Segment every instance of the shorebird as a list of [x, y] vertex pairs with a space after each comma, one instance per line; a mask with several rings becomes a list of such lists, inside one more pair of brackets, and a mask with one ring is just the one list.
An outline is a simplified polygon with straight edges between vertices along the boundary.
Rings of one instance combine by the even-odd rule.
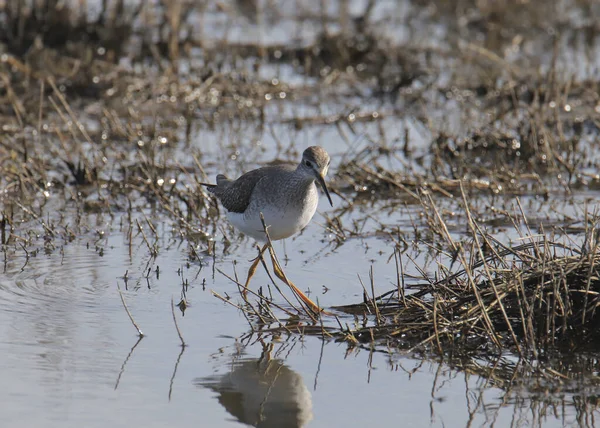
[[[246, 290], [264, 252], [270, 245], [261, 218], [262, 213], [270, 240], [281, 240], [294, 235], [306, 227], [316, 212], [319, 196], [317, 184], [321, 187], [331, 205], [333, 205], [325, 180], [330, 163], [330, 157], [322, 147], [312, 146], [304, 151], [301, 161], [297, 166], [289, 165], [266, 166], [247, 172], [234, 181], [221, 174], [216, 177], [217, 184], [202, 183], [221, 203], [227, 212], [227, 218], [238, 230], [264, 244], [249, 270], [245, 285]], [[271, 251], [270, 252], [274, 271], [277, 277], [287, 284], [301, 301], [312, 310], [317, 312], [321, 309], [286, 277]]]

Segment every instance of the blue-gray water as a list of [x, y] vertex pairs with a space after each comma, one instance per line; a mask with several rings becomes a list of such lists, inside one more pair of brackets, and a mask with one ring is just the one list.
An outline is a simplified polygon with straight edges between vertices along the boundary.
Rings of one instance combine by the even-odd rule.
[[[211, 290], [239, 304], [238, 288], [216, 269], [242, 277], [256, 252], [250, 239], [235, 239], [224, 255], [223, 235], [216, 234], [216, 257], [205, 256], [206, 245], [198, 244], [195, 250], [204, 259], [189, 262], [191, 244], [170, 230], [175, 218], [153, 218], [150, 206], [145, 209], [159, 230], [158, 256], [152, 257], [143, 238], [135, 231], [130, 245], [122, 211], [109, 216], [87, 215], [83, 220], [88, 230], [69, 243], [54, 243], [53, 251], [44, 251], [43, 229], [38, 223], [30, 227], [40, 236], [29, 236], [40, 251], [28, 258], [13, 239], [0, 279], [0, 427], [199, 427], [275, 426], [350, 427], [371, 425], [416, 427], [499, 426], [572, 426], [590, 420], [583, 410], [590, 394], [530, 392], [525, 388], [506, 392], [489, 378], [453, 368], [443, 362], [379, 348], [349, 348], [347, 344], [296, 335], [275, 337], [253, 333], [241, 312], [213, 296]], [[441, 130], [462, 135], [464, 122], [456, 103], [439, 95], [432, 97], [431, 105], [406, 102], [399, 95], [395, 105], [352, 93], [337, 97], [326, 85], [310, 88], [318, 79], [298, 74], [289, 64], [262, 65], [258, 73], [262, 79], [277, 78], [290, 85], [301, 93], [304, 85], [318, 93], [286, 103], [273, 103], [265, 109], [267, 124], [219, 122], [213, 129], [193, 122], [191, 148], [178, 141], [168, 141], [164, 157], [172, 171], [183, 165], [195, 171], [190, 152], [199, 158], [211, 180], [218, 171], [234, 176], [275, 158], [297, 161], [292, 155], [317, 142], [332, 154], [331, 176], [343, 159], [350, 159], [367, 146], [397, 150], [409, 132], [413, 159], [383, 158], [387, 169], [411, 172], [404, 164], [429, 153], [432, 135]], [[349, 239], [337, 248], [333, 234], [324, 231], [325, 220], [319, 212], [301, 236], [276, 246], [288, 276], [324, 307], [361, 302], [364, 293], [357, 275], [366, 280], [372, 265], [377, 293], [396, 287], [396, 269], [393, 260], [394, 243], [384, 234], [375, 234], [381, 223], [398, 229], [408, 241], [407, 255], [433, 275], [443, 260], [428, 258], [426, 246], [413, 240], [415, 229], [424, 228], [422, 206], [373, 199], [377, 202], [358, 205], [340, 218], [347, 228], [359, 227], [369, 237]], [[304, 8], [281, 7], [284, 15], [261, 30], [246, 18], [233, 19], [213, 6], [206, 13], [202, 35], [207, 43], [218, 41], [309, 44], [322, 24], [293, 17], [303, 11], [321, 13], [315, 2], [295, 2]], [[448, 22], [436, 22], [435, 11], [408, 2], [379, 1], [372, 19], [382, 19], [381, 32], [397, 42], [431, 47], [437, 61], [448, 61]], [[524, 194], [523, 207], [538, 223], [567, 224], [594, 210], [598, 192], [587, 191], [568, 196], [551, 194], [550, 203]], [[561, 40], [560, 60], [566, 73], [581, 78], [595, 76], [598, 66], [598, 35], [587, 46], [579, 35]], [[343, 115], [356, 106], [362, 113], [376, 112], [385, 118], [369, 123], [295, 127], [288, 119]], [[464, 237], [464, 219], [455, 200], [442, 199], [437, 201], [454, 237]], [[507, 56], [538, 51], [540, 69], [546, 68], [552, 57], [544, 42], [532, 37], [514, 45]], [[183, 283], [188, 282], [186, 316], [174, 309], [187, 346], [182, 351], [172, 318], [171, 301], [179, 302]], [[140, 341], [120, 301], [117, 282], [134, 317], [146, 336]], [[496, 227], [503, 243], [520, 238], [507, 224]], [[519, 210], [511, 197], [493, 201], [513, 214]], [[251, 284], [254, 289], [268, 284], [267, 275], [260, 269]], [[407, 282], [421, 273], [404, 257]], [[350, 13], [363, 11], [366, 1], [350, 1]], [[575, 16], [566, 9], [564, 19], [586, 22], [587, 17]], [[450, 66], [434, 79], [449, 81]], [[351, 326], [361, 321], [347, 315], [340, 319]], [[412, 162], [410, 166], [418, 173], [429, 165]], [[333, 210], [322, 200], [319, 208], [328, 216]], [[75, 224], [75, 211], [65, 213], [68, 224]], [[325, 2], [331, 16], [337, 13], [333, 2]], [[183, 174], [176, 177], [181, 186], [191, 179]], [[345, 205], [341, 198], [334, 196], [335, 209]], [[49, 189], [49, 199], [65, 197]], [[131, 149], [132, 162], [139, 161], [137, 150]], [[136, 213], [150, 238], [142, 216]]]
[[[497, 426], [506, 426], [513, 418], [529, 420], [547, 412], [546, 425], [563, 425], [577, 417], [573, 408], [564, 408], [564, 420], [556, 419], [547, 411], [529, 409], [536, 401], [524, 399], [511, 404], [510, 397], [477, 376], [454, 370], [441, 363], [382, 352], [370, 353], [368, 348], [349, 349], [346, 343], [322, 342], [319, 338], [297, 336], [273, 338], [249, 334], [248, 324], [239, 311], [212, 296], [210, 289], [240, 302], [235, 286], [218, 272], [214, 276], [210, 258], [201, 270], [198, 263], [187, 264], [188, 248], [169, 238], [162, 238], [158, 258], [150, 259], [145, 242], [136, 238], [131, 251], [123, 233], [104, 224], [107, 237], [96, 242], [94, 237], [78, 239], [64, 247], [64, 255], [57, 251], [30, 258], [23, 271], [24, 255], [10, 261], [0, 283], [0, 370], [3, 380], [0, 392], [2, 426], [61, 427], [141, 426], [160, 427], [168, 425], [225, 427], [260, 421], [259, 426], [363, 426], [368, 424], [414, 426], [465, 426], [472, 418], [474, 426], [483, 426], [496, 419]], [[367, 277], [368, 258], [388, 247], [384, 240], [370, 239], [368, 251], [360, 240], [346, 242], [339, 250], [317, 259], [310, 258], [310, 251], [323, 248], [321, 228], [313, 223], [298, 240], [287, 242], [287, 274], [304, 289], [310, 288], [323, 305], [358, 302], [363, 296], [356, 274]], [[255, 251], [246, 239], [232, 254], [216, 260], [218, 268], [232, 275], [234, 259], [240, 273]], [[176, 307], [179, 326], [188, 345], [182, 353], [172, 318], [170, 299], [179, 301], [182, 279], [189, 281], [187, 298], [190, 305], [183, 318]], [[395, 277], [395, 267], [381, 258], [373, 263], [377, 284], [391, 284]], [[117, 289], [118, 282], [136, 321], [146, 335], [140, 342], [122, 306]], [[266, 285], [265, 273], [259, 271], [252, 286]], [[128, 290], [124, 291], [123, 275], [128, 271]], [[158, 280], [155, 273], [156, 265], [161, 269]], [[341, 320], [353, 324], [352, 316]], [[145, 279], [148, 265], [153, 272]], [[102, 256], [96, 248], [104, 248]], [[329, 289], [324, 295], [322, 285]]]

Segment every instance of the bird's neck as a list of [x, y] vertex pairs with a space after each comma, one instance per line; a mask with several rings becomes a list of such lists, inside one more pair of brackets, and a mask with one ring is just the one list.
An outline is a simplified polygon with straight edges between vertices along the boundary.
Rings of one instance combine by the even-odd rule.
[[299, 172], [298, 176], [298, 181], [300, 181], [307, 184], [307, 185], [313, 183], [316, 179], [312, 173], [307, 173], [303, 166], [299, 165], [296, 169], [297, 172]]

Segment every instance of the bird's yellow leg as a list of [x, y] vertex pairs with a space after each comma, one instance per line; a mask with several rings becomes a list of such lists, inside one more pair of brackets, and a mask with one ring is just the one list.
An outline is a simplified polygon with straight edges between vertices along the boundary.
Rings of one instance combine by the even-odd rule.
[[297, 297], [301, 299], [313, 312], [318, 313], [323, 310], [316, 304], [303, 292], [290, 281], [285, 274], [279, 265], [272, 252], [270, 252], [271, 259], [275, 275], [290, 287]]
[[244, 297], [246, 297], [247, 292], [250, 282], [251, 279], [255, 273], [257, 269], [259, 263], [263, 254], [268, 247], [268, 244], [266, 244], [260, 249], [259, 254], [254, 260], [248, 271], [247, 278], [242, 292]]

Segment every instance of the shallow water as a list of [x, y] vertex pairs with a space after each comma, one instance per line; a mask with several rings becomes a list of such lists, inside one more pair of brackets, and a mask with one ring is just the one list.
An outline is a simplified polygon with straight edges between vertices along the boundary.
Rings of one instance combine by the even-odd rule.
[[[0, 282], [0, 371], [4, 374], [0, 397], [5, 404], [1, 418], [4, 426], [139, 426], [158, 427], [168, 425], [226, 427], [243, 423], [258, 426], [362, 426], [373, 423], [387, 425], [401, 421], [403, 426], [440, 426], [487, 425], [492, 419], [501, 427], [519, 418], [543, 418], [545, 426], [567, 424], [576, 417], [575, 409], [567, 404], [557, 420], [547, 408], [535, 409], [536, 399], [505, 403], [510, 396], [473, 374], [456, 371], [442, 363], [396, 354], [349, 348], [345, 343], [323, 342], [317, 337], [283, 336], [274, 339], [268, 335], [249, 334], [249, 326], [239, 311], [212, 296], [211, 289], [237, 303], [240, 299], [234, 283], [212, 269], [212, 258], [189, 264], [187, 247], [163, 232], [158, 257], [152, 259], [142, 238], [134, 239], [131, 249], [123, 232], [104, 224], [105, 237], [97, 241], [96, 235], [76, 240], [59, 250], [26, 259], [23, 255], [9, 261]], [[313, 222], [298, 239], [287, 243], [285, 250], [289, 258], [285, 272], [324, 306], [362, 301], [362, 289], [355, 274], [368, 276], [369, 258], [374, 258], [376, 282], [386, 289], [393, 286], [395, 267], [374, 255], [388, 246], [384, 239], [369, 238], [367, 250], [363, 240], [351, 240], [332, 252], [321, 228]], [[254, 253], [250, 240], [244, 240], [228, 255], [216, 257], [217, 268], [233, 275], [233, 260], [240, 275]], [[172, 319], [171, 298], [179, 302], [183, 279], [188, 281], [187, 298], [190, 304], [184, 316], [175, 308], [180, 330], [188, 346], [182, 350]], [[131, 312], [146, 336], [140, 341], [119, 299], [118, 282]], [[266, 274], [259, 272], [253, 281], [253, 287], [267, 284]], [[315, 250], [325, 253], [318, 259], [311, 255]], [[353, 323], [353, 317], [342, 317], [343, 322]]]
[[[568, 426], [587, 418], [586, 398], [558, 391], [547, 396], [527, 391], [507, 391], [485, 377], [453, 368], [446, 363], [403, 353], [371, 352], [368, 346], [349, 350], [347, 343], [323, 342], [318, 337], [250, 335], [250, 327], [240, 311], [212, 296], [212, 290], [237, 304], [241, 301], [236, 285], [216, 270], [243, 278], [250, 261], [257, 253], [253, 242], [226, 228], [233, 245], [225, 247], [220, 231], [215, 237], [216, 257], [205, 256], [206, 245], [180, 241], [166, 223], [158, 222], [158, 256], [152, 257], [144, 240], [135, 232], [131, 245], [117, 213], [114, 218], [90, 215], [84, 219], [88, 232], [52, 251], [44, 251], [42, 237], [38, 239], [40, 251], [28, 258], [16, 247], [12, 249], [0, 282], [0, 371], [4, 374], [0, 398], [6, 404], [0, 415], [3, 426], [136, 426], [161, 427], [166, 425], [226, 427], [244, 424], [259, 426], [363, 426], [368, 424], [414, 426], [533, 426]], [[348, 239], [339, 247], [332, 233], [324, 231], [325, 216], [345, 204], [335, 195], [333, 209], [322, 199], [317, 216], [300, 236], [275, 245], [289, 278], [325, 307], [362, 302], [363, 292], [358, 275], [367, 283], [371, 266], [374, 271], [376, 294], [396, 288], [396, 268], [393, 260], [394, 244], [385, 233], [377, 233], [382, 224], [399, 229], [410, 246], [408, 255], [431, 276], [437, 271], [437, 262], [413, 236], [413, 230], [422, 228], [421, 206], [383, 201], [361, 204], [341, 217], [346, 227], [357, 221], [366, 236]], [[276, 157], [293, 160], [294, 156], [281, 152], [267, 134], [244, 135], [241, 146], [250, 147], [243, 154], [221, 150], [221, 141], [235, 138], [235, 132], [224, 136], [205, 131], [195, 136], [194, 147], [202, 147], [208, 176], [224, 170], [233, 175]], [[579, 219], [586, 203], [598, 195], [586, 191], [560, 203], [524, 196], [522, 202], [534, 223], [567, 224], [569, 215]], [[294, 141], [297, 151], [312, 141], [322, 141], [334, 158], [332, 172], [348, 147], [336, 129], [313, 127], [293, 134], [282, 127], [277, 132]], [[439, 200], [452, 234], [459, 240], [464, 232], [464, 216], [455, 214], [457, 201]], [[187, 282], [187, 299], [190, 305], [184, 316], [175, 308], [179, 326], [187, 345], [182, 351], [172, 318], [171, 301], [179, 302], [183, 282]], [[118, 283], [132, 314], [146, 336], [140, 341], [119, 299]], [[520, 238], [507, 224], [489, 224], [504, 242]], [[254, 290], [268, 288], [268, 276], [260, 269], [251, 283]], [[420, 274], [413, 263], [404, 258], [407, 285]], [[497, 199], [497, 205], [518, 212], [513, 199]], [[404, 135], [403, 124], [388, 127], [388, 137]], [[190, 244], [203, 259], [189, 262]], [[341, 321], [352, 325], [359, 320], [342, 314]], [[357, 128], [366, 133], [376, 126], [367, 123]], [[184, 146], [173, 151], [186, 161]], [[356, 152], [368, 143], [358, 141]], [[482, 362], [484, 369], [494, 364]]]
[[[116, 212], [113, 217], [86, 215], [87, 230], [73, 241], [45, 251], [41, 234], [37, 237], [38, 253], [27, 255], [13, 242], [0, 279], [0, 371], [2, 375], [0, 425], [10, 427], [198, 426], [229, 427], [245, 425], [283, 427], [392, 426], [552, 426], [593, 425], [594, 391], [571, 392], [505, 388], [500, 375], [492, 375], [496, 362], [481, 361], [478, 370], [459, 370], [452, 364], [413, 354], [358, 347], [312, 337], [252, 333], [242, 312], [214, 297], [213, 291], [237, 304], [241, 301], [236, 285], [221, 273], [242, 278], [256, 252], [254, 243], [225, 227], [232, 244], [227, 247], [220, 232], [215, 235], [216, 257], [206, 256], [207, 244], [182, 241], [168, 226], [175, 218], [154, 219], [150, 208], [144, 207], [159, 229], [158, 255], [153, 258], [143, 238], [135, 233], [131, 244]], [[366, 147], [398, 149], [408, 131], [413, 159], [401, 159], [417, 172], [430, 166], [414, 160], [429, 153], [432, 130], [447, 129], [460, 135], [462, 117], [452, 100], [431, 100], [434, 106], [372, 100], [367, 89], [363, 98], [354, 93], [327, 100], [327, 93], [312, 94], [288, 103], [274, 103], [265, 109], [266, 124], [222, 122], [212, 127], [193, 123], [191, 147], [180, 141], [168, 141], [161, 155], [175, 172], [179, 165], [196, 170], [189, 153], [197, 154], [209, 177], [221, 171], [234, 176], [276, 158], [294, 161], [305, 147], [318, 142], [332, 154], [332, 176], [343, 159], [350, 159]], [[397, 274], [393, 256], [395, 246], [387, 233], [397, 229], [408, 244], [404, 261], [407, 285], [421, 274], [414, 263], [433, 276], [445, 261], [430, 255], [422, 242], [415, 239], [415, 230], [423, 229], [422, 205], [373, 197], [373, 201], [359, 204], [340, 217], [344, 226], [364, 232], [339, 244], [333, 234], [324, 230], [325, 219], [318, 213], [302, 235], [275, 245], [288, 277], [325, 307], [362, 302], [363, 290], [358, 275], [366, 284], [372, 267], [376, 295], [396, 287]], [[207, 13], [205, 32], [220, 40], [308, 45], [321, 27], [317, 22], [290, 19], [296, 11], [282, 8], [287, 15], [261, 33], [253, 22], [242, 17], [243, 25], [231, 27], [231, 20], [213, 9]], [[421, 10], [410, 2], [380, 1], [373, 15], [394, 30], [385, 34], [400, 42], [417, 40], [444, 50], [452, 22], [438, 22], [431, 8]], [[551, 193], [549, 200], [524, 194], [521, 199], [534, 232], [547, 231], [556, 225], [577, 228], [570, 238], [578, 241], [585, 226], [573, 220], [596, 208], [597, 192], [587, 190], [570, 195]], [[292, 120], [349, 114], [349, 106], [359, 106], [361, 112], [378, 112], [384, 119], [362, 123], [340, 122], [332, 126], [296, 126]], [[564, 49], [565, 70], [586, 78], [597, 69], [598, 35], [594, 35], [585, 50], [586, 66], [571, 70], [579, 51]], [[266, 80], [278, 76], [282, 82], [298, 86], [314, 84], [317, 79], [298, 74], [290, 64], [266, 65], [257, 72]], [[437, 202], [454, 238], [465, 237], [464, 216], [456, 200], [444, 199]], [[519, 235], [504, 219], [482, 218], [503, 242], [519, 241]], [[179, 302], [184, 282], [189, 306], [184, 315], [175, 307], [175, 315], [187, 346], [182, 349], [174, 324], [170, 299]], [[519, 212], [514, 198], [474, 199], [475, 206], [491, 204], [514, 213]], [[252, 282], [252, 289], [268, 291], [269, 278], [260, 268]], [[546, 47], [543, 36], [513, 47], [526, 52]], [[140, 340], [121, 302], [118, 287], [145, 336]], [[321, 200], [320, 213], [330, 216], [345, 203], [335, 195], [333, 209]], [[165, 179], [177, 178], [179, 186], [188, 184], [189, 177], [172, 171]], [[365, 8], [366, 2], [350, 1], [350, 11], [356, 15]], [[385, 167], [402, 171], [403, 163], [390, 157]], [[363, 321], [341, 314], [339, 319], [350, 326]], [[190, 261], [190, 245], [203, 259]], [[127, 158], [138, 163], [139, 153], [133, 148]], [[503, 362], [517, 363], [515, 356], [505, 354]], [[539, 59], [541, 69], [551, 60], [544, 55]], [[579, 35], [570, 41], [582, 51]], [[318, 14], [307, 1], [303, 10]], [[426, 113], [428, 126], [416, 118]], [[339, 11], [326, 2], [333, 16]]]

